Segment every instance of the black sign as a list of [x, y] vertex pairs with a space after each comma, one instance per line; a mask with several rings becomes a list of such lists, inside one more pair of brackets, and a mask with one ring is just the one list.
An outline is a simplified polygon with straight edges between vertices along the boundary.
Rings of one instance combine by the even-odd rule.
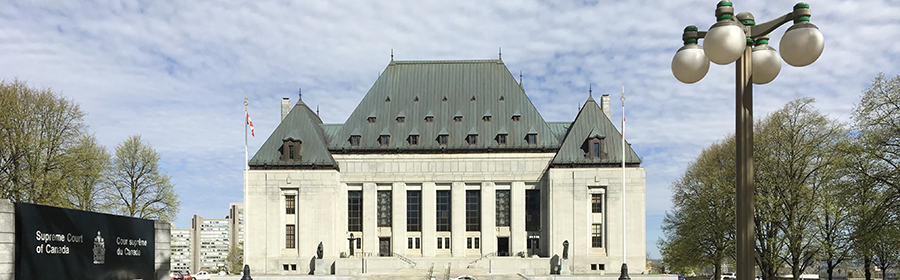
[[22, 280], [41, 279], [153, 279], [154, 273], [155, 233], [153, 220], [149, 220], [22, 203], [16, 203], [16, 279]]

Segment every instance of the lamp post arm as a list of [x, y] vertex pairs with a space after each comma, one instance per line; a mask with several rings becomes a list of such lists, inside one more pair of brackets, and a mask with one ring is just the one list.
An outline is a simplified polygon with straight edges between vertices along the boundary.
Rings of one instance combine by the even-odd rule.
[[779, 27], [785, 24], [794, 20], [795, 16], [793, 12], [791, 12], [780, 17], [761, 24], [755, 25], [751, 27], [750, 38], [756, 39], [762, 36], [767, 35]]

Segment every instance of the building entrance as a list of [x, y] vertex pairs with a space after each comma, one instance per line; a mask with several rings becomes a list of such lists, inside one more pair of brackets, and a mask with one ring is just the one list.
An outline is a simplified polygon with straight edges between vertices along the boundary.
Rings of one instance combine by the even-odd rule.
[[390, 247], [391, 248], [390, 242], [390, 238], [379, 238], [379, 256], [386, 257], [392, 256], [391, 255]]
[[497, 240], [498, 256], [509, 256], [509, 238], [507, 237], [498, 237]]

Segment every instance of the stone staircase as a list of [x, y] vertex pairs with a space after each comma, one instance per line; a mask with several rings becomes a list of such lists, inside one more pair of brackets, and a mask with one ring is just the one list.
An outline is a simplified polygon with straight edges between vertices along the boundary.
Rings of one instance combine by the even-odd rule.
[[471, 276], [479, 280], [527, 280], [521, 276], [516, 274], [490, 274], [486, 269], [472, 268], [451, 268], [448, 275], [447, 268], [434, 267], [433, 270], [430, 268], [407, 268], [401, 269], [392, 274], [367, 274], [354, 277], [354, 279], [367, 280], [388, 280], [392, 279], [411, 280], [428, 280], [429, 271], [432, 271], [432, 277], [436, 280], [442, 280], [453, 279], [460, 276], [465, 275]]

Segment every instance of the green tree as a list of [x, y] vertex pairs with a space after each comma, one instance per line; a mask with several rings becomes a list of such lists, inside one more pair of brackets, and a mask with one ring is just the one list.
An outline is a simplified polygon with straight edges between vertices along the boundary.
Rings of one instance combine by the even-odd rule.
[[105, 199], [107, 190], [102, 183], [104, 170], [109, 166], [110, 155], [103, 146], [99, 144], [93, 135], [83, 135], [77, 141], [75, 145], [67, 153], [65, 159], [65, 163], [70, 169], [67, 176], [68, 192], [66, 196], [67, 202], [70, 208], [87, 211], [102, 212], [109, 212]]
[[226, 262], [229, 274], [239, 273], [242, 271], [243, 265], [243, 243], [241, 243], [237, 246], [230, 246], [228, 254], [226, 257]]
[[660, 241], [661, 253], [665, 262], [671, 270], [684, 272], [712, 267], [717, 280], [722, 273], [722, 264], [734, 261], [734, 187], [735, 143], [733, 136], [703, 150], [700, 156], [689, 165], [682, 178], [672, 184], [673, 210], [665, 215], [662, 226], [666, 239]]
[[888, 78], [881, 74], [874, 79], [872, 86], [864, 91], [860, 102], [854, 109], [853, 114], [855, 135], [853, 141], [855, 145], [849, 155], [856, 159], [856, 164], [850, 166], [854, 173], [855, 186], [852, 190], [855, 198], [853, 246], [856, 255], [864, 264], [866, 279], [871, 279], [871, 266], [875, 260], [878, 248], [884, 246], [885, 238], [889, 238], [890, 230], [884, 230], [896, 222], [900, 205], [900, 76]]
[[832, 183], [837, 164], [841, 157], [837, 148], [844, 134], [844, 128], [839, 123], [824, 116], [813, 107], [814, 98], [800, 98], [787, 103], [784, 107], [761, 121], [757, 130], [755, 148], [756, 187], [760, 194], [757, 200], [762, 227], [762, 236], [770, 238], [766, 242], [783, 242], [783, 253], [775, 248], [760, 247], [760, 256], [779, 254], [781, 262], [790, 266], [793, 279], [797, 280], [809, 266], [814, 265], [819, 249], [816, 228], [820, 212], [821, 196]]
[[10, 82], [0, 81], [0, 107], [4, 113], [0, 115], [0, 197], [15, 201], [62, 207], [72, 206], [67, 197], [70, 193], [70, 187], [95, 181], [98, 175], [94, 172], [79, 172], [83, 169], [97, 170], [103, 160], [93, 160], [104, 157], [95, 153], [97, 149], [83, 149], [84, 144], [99, 146], [96, 142], [88, 143], [81, 140], [86, 137], [83, 113], [77, 104], [58, 95], [49, 89], [36, 89], [28, 87], [24, 82], [16, 80]]
[[159, 156], [149, 143], [145, 144], [139, 135], [133, 135], [117, 146], [115, 150], [115, 156], [112, 160], [110, 168], [106, 171], [105, 182], [109, 190], [109, 199], [112, 212], [129, 216], [148, 219], [156, 219], [170, 222], [174, 220], [180, 205], [177, 195], [174, 191], [174, 186], [170, 181], [170, 177], [163, 171], [159, 170]]

